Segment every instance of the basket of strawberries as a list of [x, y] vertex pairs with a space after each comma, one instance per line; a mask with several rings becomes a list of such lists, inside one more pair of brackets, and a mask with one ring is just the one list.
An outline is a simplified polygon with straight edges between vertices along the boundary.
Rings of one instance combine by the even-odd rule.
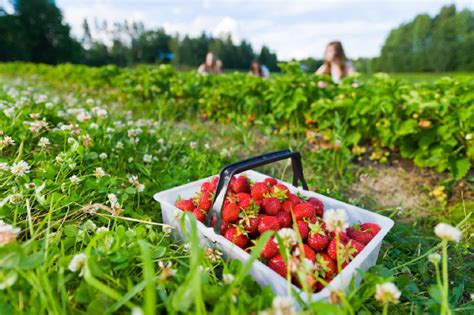
[[[296, 293], [304, 300], [317, 300], [329, 298], [331, 290], [343, 290], [347, 288], [354, 277], [357, 284], [361, 279], [356, 269], [365, 271], [376, 263], [382, 241], [393, 225], [391, 218], [309, 191], [304, 178], [300, 153], [282, 150], [241, 161], [225, 166], [218, 176], [214, 176], [158, 193], [154, 197], [161, 205], [164, 223], [171, 225], [177, 230], [181, 229], [179, 219], [184, 212], [192, 212], [199, 222], [197, 227], [200, 239], [205, 244], [218, 246], [227, 259], [238, 259], [245, 262], [250, 258], [249, 252], [253, 244], [265, 232], [270, 231], [274, 233], [265, 245], [259, 259], [253, 263], [250, 274], [262, 286], [271, 286], [277, 295], [284, 296]], [[293, 184], [280, 181], [252, 170], [253, 168], [291, 158], [293, 173]]]

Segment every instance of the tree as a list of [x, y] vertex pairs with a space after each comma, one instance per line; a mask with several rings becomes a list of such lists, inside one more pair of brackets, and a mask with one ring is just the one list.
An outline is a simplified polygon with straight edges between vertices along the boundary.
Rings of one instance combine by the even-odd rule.
[[279, 70], [278, 66], [278, 62], [276, 54], [271, 52], [269, 48], [264, 45], [261, 49], [260, 53], [258, 57], [258, 61], [262, 64], [266, 65], [271, 71], [277, 71]]

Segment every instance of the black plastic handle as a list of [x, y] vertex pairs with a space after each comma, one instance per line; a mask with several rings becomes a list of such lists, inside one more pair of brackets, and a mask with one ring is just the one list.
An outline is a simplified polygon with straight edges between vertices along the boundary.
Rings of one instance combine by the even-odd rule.
[[222, 209], [231, 179], [236, 174], [261, 166], [285, 159], [290, 158], [292, 159], [293, 178], [293, 185], [298, 187], [298, 182], [300, 181], [304, 190], [308, 190], [308, 187], [304, 177], [301, 159], [301, 154], [298, 152], [292, 152], [286, 149], [251, 158], [228, 165], [221, 169], [218, 183], [211, 208], [206, 217], [205, 223], [207, 227], [211, 227], [213, 215], [217, 218], [214, 227], [216, 233], [220, 234], [221, 224], [222, 219], [221, 214]]

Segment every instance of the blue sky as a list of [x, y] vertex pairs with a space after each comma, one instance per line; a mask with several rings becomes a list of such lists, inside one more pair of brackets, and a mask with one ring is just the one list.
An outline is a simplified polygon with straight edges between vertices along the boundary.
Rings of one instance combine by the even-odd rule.
[[[281, 59], [312, 57], [321, 57], [326, 43], [335, 39], [342, 40], [349, 58], [378, 56], [384, 40], [391, 29], [421, 13], [436, 14], [443, 5], [455, 3], [458, 8], [474, 8], [474, 1], [458, 0], [451, 1], [441, 0], [356, 1], [342, 0], [323, 1], [295, 0], [167, 0], [56, 0], [57, 5], [62, 9], [67, 22], [71, 25], [75, 35], [82, 34], [82, 21], [86, 16], [91, 22], [95, 19], [106, 20], [110, 22], [127, 20], [132, 21], [143, 21], [147, 27], [163, 27], [169, 32], [195, 36], [204, 31], [218, 36], [230, 32], [235, 39], [248, 39], [256, 49], [264, 44], [275, 50]], [[0, 5], [6, 1], [0, 0]]]

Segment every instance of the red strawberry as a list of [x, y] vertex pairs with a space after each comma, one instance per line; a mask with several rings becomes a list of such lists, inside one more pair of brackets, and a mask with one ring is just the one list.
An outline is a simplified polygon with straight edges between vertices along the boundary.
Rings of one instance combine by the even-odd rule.
[[292, 201], [289, 199], [283, 202], [281, 206], [282, 210], [286, 212], [291, 213], [291, 212], [296, 204]]
[[297, 220], [299, 221], [296, 221], [298, 228], [299, 233], [303, 241], [304, 240], [305, 240], [308, 235], [308, 234], [310, 230], [308, 225], [309, 224], [302, 220]]
[[239, 223], [249, 234], [254, 235], [258, 232], [258, 221], [259, 221], [257, 217], [252, 217], [246, 216], [239, 221]]
[[210, 182], [209, 190], [210, 192], [214, 192], [216, 190], [219, 179], [219, 177], [215, 176], [217, 177], [213, 177]]
[[[310, 260], [313, 262], [317, 261], [316, 260], [316, 254], [312, 248], [305, 244], [303, 244], [302, 247], [303, 247], [304, 255], [305, 258]], [[293, 252], [293, 256], [296, 257], [300, 257], [301, 248], [300, 246], [296, 246]]]
[[280, 227], [291, 227], [292, 223], [291, 215], [287, 212], [283, 211], [279, 211], [278, 213], [277, 211], [276, 217], [278, 218], [280, 225]]
[[201, 192], [205, 192], [210, 191], [211, 185], [211, 183], [209, 182], [204, 182], [201, 186]]
[[307, 201], [315, 206], [316, 215], [319, 217], [323, 217], [324, 211], [324, 204], [318, 199], [314, 197], [310, 197]]
[[287, 277], [287, 273], [288, 271], [287, 266], [282, 256], [281, 255], [277, 255], [269, 260], [268, 263], [268, 267], [280, 275], [285, 278]]
[[262, 202], [262, 207], [265, 212], [266, 213], [270, 215], [275, 215], [279, 210], [280, 212], [281, 207], [280, 200], [279, 202], [278, 198], [270, 197], [272, 198], [264, 198]]
[[275, 185], [277, 184], [277, 180], [273, 178], [266, 178], [263, 182], [268, 186], [270, 187]]
[[234, 222], [238, 220], [239, 219], [240, 211], [241, 211], [239, 206], [236, 203], [230, 202], [226, 204], [225, 204], [222, 211], [222, 216], [223, 220], [230, 222]]
[[275, 197], [282, 201], [286, 200], [289, 197], [290, 193], [289, 189], [284, 185], [279, 183], [275, 184], [277, 185], [272, 186], [270, 190], [270, 194], [274, 197]]
[[353, 228], [349, 227], [346, 232], [348, 237], [352, 239], [365, 245], [368, 244], [373, 237], [374, 236], [369, 233], [358, 229]]
[[365, 223], [360, 225], [361, 229], [362, 230], [369, 233], [373, 236], [375, 236], [380, 230], [380, 226], [374, 223]]
[[237, 199], [240, 207], [242, 208], [246, 208], [250, 205], [251, 197], [249, 193], [237, 193], [236, 196]]
[[337, 272], [337, 266], [336, 261], [335, 261], [329, 256], [325, 253], [318, 253], [316, 256], [317, 267], [317, 271], [318, 271], [320, 277], [328, 278], [332, 278]]
[[194, 204], [192, 200], [193, 199], [184, 199], [177, 202], [176, 203], [176, 207], [181, 210], [186, 211], [193, 211], [195, 208]]
[[234, 177], [230, 183], [231, 189], [234, 193], [250, 192], [250, 185], [248, 181], [247, 177], [243, 176], [238, 176], [240, 177]]
[[266, 259], [270, 259], [276, 256], [279, 252], [278, 244], [275, 242], [273, 238], [272, 238], [268, 240], [261, 254], [262, 257]]
[[229, 227], [229, 222], [224, 220], [222, 220], [221, 223], [221, 235], [225, 235], [226, 232]]
[[251, 195], [254, 200], [261, 200], [265, 197], [263, 196], [269, 192], [269, 188], [268, 187], [265, 183], [261, 182], [256, 182], [258, 183], [255, 183], [251, 190]]
[[262, 234], [266, 231], [270, 230], [277, 231], [280, 229], [279, 219], [275, 216], [261, 216], [263, 217], [259, 217], [258, 230], [259, 233]]
[[308, 245], [312, 248], [317, 251], [321, 251], [325, 249], [329, 243], [329, 239], [327, 235], [323, 234], [315, 233], [310, 232], [307, 241]]
[[228, 228], [225, 234], [225, 238], [229, 240], [238, 246], [243, 249], [245, 248], [248, 242], [248, 237], [241, 231], [237, 228], [235, 227], [231, 227], [229, 228]]
[[[311, 274], [307, 274], [303, 276], [305, 276], [306, 288], [307, 288], [313, 291], [316, 290], [318, 283], [319, 283], [315, 275]], [[299, 277], [293, 277], [292, 281], [294, 284], [296, 286], [301, 289], [303, 288], [299, 279], [297, 278]]]
[[[335, 239], [332, 239], [329, 243], [327, 247], [327, 253], [331, 259], [336, 260], [337, 260], [338, 248], [337, 243]], [[342, 242], [341, 242], [339, 243], [344, 243]]]
[[309, 203], [302, 203], [295, 206], [292, 213], [295, 220], [300, 220], [306, 218], [310, 219], [311, 218], [315, 216], [315, 206]]
[[204, 192], [202, 192], [200, 197], [198, 201], [198, 208], [203, 209], [201, 210], [207, 211], [209, 210], [212, 204], [211, 196], [210, 192], [206, 191]]
[[302, 201], [300, 197], [299, 197], [295, 194], [290, 193], [288, 199], [288, 200], [292, 201], [294, 205], [296, 205], [300, 203], [302, 203]]
[[347, 243], [349, 244], [355, 249], [355, 253], [353, 255], [355, 256], [359, 254], [363, 249], [365, 246], [365, 245], [357, 241], [352, 239]]
[[343, 267], [353, 259], [357, 254], [357, 250], [360, 249], [359, 244], [353, 244], [347, 241], [340, 241], [338, 247], [335, 239], [330, 241], [330, 242], [327, 248], [327, 254], [333, 259], [337, 261], [337, 257], [339, 254], [339, 258]]
[[201, 222], [204, 222], [206, 216], [206, 212], [203, 210], [197, 208], [193, 210], [193, 213], [197, 220]]

